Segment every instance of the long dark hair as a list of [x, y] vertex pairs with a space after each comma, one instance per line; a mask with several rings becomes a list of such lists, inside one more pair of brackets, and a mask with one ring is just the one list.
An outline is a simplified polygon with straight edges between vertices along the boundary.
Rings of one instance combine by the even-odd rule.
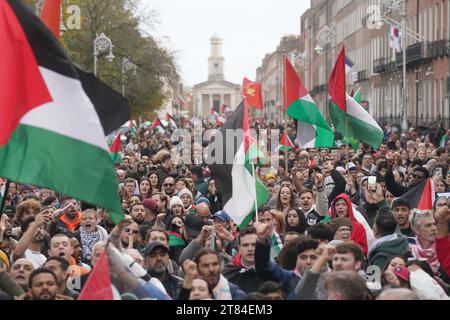
[[[304, 234], [306, 232], [308, 224], [304, 213], [301, 209], [292, 209], [286, 214], [285, 219], [285, 232], [296, 232], [300, 234]], [[293, 227], [288, 224], [288, 216], [291, 211], [295, 211], [297, 214], [299, 219], [299, 223], [298, 225]]]
[[[150, 198], [153, 192], [153, 187], [152, 189], [151, 183], [148, 177], [146, 176], [142, 176], [139, 181], [139, 186], [138, 184], [140, 195], [141, 195], [141, 199], [143, 200], [147, 198]], [[148, 181], [150, 186], [150, 188], [146, 196], [142, 194], [141, 186], [140, 186], [142, 181]]]
[[[158, 180], [157, 184], [156, 186], [159, 191], [161, 191], [161, 187], [162, 183], [159, 176], [156, 172], [157, 171], [153, 171], [149, 172], [148, 176], [149, 180], [151, 175], [156, 175], [156, 176]], [[150, 187], [152, 187], [152, 192], [153, 190], [153, 186]], [[151, 185], [151, 183], [149, 184]]]

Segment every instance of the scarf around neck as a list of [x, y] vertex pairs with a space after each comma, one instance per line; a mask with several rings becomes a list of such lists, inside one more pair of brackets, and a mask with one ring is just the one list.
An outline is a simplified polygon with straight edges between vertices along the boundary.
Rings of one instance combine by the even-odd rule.
[[102, 227], [98, 225], [96, 227], [96, 231], [94, 232], [88, 232], [83, 228], [85, 227], [80, 227], [80, 233], [81, 245], [83, 253], [83, 258], [88, 261], [90, 261], [92, 256], [92, 249], [94, 245], [98, 242], [102, 241], [106, 241], [108, 237], [106, 230]]
[[215, 301], [216, 300], [232, 300], [232, 297], [230, 287], [227, 279], [221, 274], [220, 279], [213, 291]]
[[413, 257], [417, 259], [422, 258], [426, 258], [428, 263], [432, 269], [434, 273], [438, 273], [438, 270], [440, 266], [440, 264], [437, 256], [435, 243], [433, 243], [431, 247], [427, 249], [423, 248], [422, 245], [417, 237], [416, 238], [416, 244], [411, 244], [410, 246], [411, 252], [413, 255]]

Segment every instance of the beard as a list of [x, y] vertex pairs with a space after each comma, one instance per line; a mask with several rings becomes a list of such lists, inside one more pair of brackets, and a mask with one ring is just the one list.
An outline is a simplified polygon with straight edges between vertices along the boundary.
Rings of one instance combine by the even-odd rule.
[[161, 275], [165, 273], [166, 271], [166, 267], [163, 265], [158, 265], [160, 266], [155, 266], [155, 267], [151, 269], [151, 273], [155, 275]]

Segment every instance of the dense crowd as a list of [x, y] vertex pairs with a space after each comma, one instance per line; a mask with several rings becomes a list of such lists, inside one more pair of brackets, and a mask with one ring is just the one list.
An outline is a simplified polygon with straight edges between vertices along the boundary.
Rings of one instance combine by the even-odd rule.
[[[248, 226], [237, 226], [224, 209], [222, 194], [208, 166], [198, 161], [200, 145], [194, 143], [193, 162], [174, 160], [173, 150], [178, 150], [178, 141], [173, 141], [171, 128], [160, 134], [149, 128], [141, 128], [134, 134], [130, 131], [125, 136], [122, 162], [115, 167], [125, 219], [117, 226], [113, 223], [107, 211], [47, 189], [11, 182], [6, 198], [6, 206], [0, 222], [0, 299], [77, 299], [105, 249], [109, 250], [111, 278], [121, 299], [238, 300], [280, 300], [287, 299], [310, 300], [342, 299], [355, 300], [386, 299], [450, 299], [450, 239], [449, 234], [450, 212], [450, 176], [449, 165], [450, 131], [438, 130], [412, 129], [403, 134], [393, 126], [386, 126], [384, 142], [377, 151], [363, 144], [353, 148], [343, 145], [341, 136], [336, 135], [336, 148], [304, 149], [297, 147], [288, 152], [277, 153], [278, 167], [258, 168], [259, 176], [271, 194], [270, 200], [260, 208]], [[430, 177], [436, 194], [433, 210], [419, 210], [402, 196]], [[279, 129], [274, 123], [256, 123], [255, 128]], [[288, 128], [291, 139], [296, 141], [294, 126]]]

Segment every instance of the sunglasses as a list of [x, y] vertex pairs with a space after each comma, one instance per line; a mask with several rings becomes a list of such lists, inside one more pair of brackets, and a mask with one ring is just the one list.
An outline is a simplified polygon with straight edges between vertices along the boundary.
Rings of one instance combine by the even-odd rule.
[[423, 175], [413, 174], [413, 177], [418, 179], [422, 179], [426, 176]]
[[139, 230], [133, 230], [129, 228], [124, 228], [124, 232], [129, 233], [138, 234], [139, 232]]
[[174, 186], [174, 184], [164, 183], [163, 186], [166, 187], [170, 186]]

